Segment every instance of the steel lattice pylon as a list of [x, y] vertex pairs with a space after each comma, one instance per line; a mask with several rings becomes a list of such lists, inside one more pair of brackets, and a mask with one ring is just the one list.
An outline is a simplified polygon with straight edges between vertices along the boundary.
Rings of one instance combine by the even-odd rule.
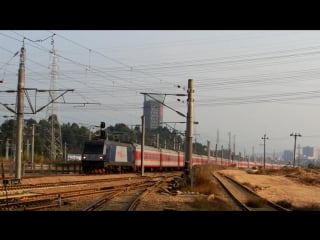
[[[52, 101], [52, 104], [48, 106], [47, 111], [47, 117], [48, 121], [50, 124], [50, 129], [51, 129], [48, 133], [47, 149], [49, 153], [49, 157], [51, 162], [54, 161], [63, 159], [62, 158], [62, 153], [63, 155], [62, 147], [62, 143], [61, 128], [60, 124], [58, 120], [56, 103]], [[50, 88], [49, 101], [56, 98], [55, 93], [55, 86], [57, 71], [56, 56], [56, 52], [53, 45], [53, 47], [51, 53], [52, 54], [51, 75]], [[53, 39], [52, 41], [52, 46], [53, 44]]]

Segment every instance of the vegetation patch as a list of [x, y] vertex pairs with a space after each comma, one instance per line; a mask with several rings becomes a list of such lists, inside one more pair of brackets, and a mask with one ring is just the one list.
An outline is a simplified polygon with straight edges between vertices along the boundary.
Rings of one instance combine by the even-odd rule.
[[[191, 207], [200, 211], [225, 211], [232, 210], [232, 206], [216, 194], [219, 192], [219, 187], [214, 183], [212, 175], [212, 171], [219, 169], [219, 167], [211, 165], [202, 165], [200, 166], [195, 166], [192, 173], [193, 181], [192, 186], [186, 186], [180, 189], [182, 190], [180, 191], [196, 192], [207, 195], [205, 196], [201, 196], [197, 197], [191, 202], [186, 203]], [[214, 200], [208, 200], [208, 196], [206, 196], [211, 194], [215, 194]]]
[[214, 167], [215, 166], [209, 165], [203, 165], [199, 166], [195, 166], [193, 170], [192, 177], [192, 186], [186, 186], [181, 188], [181, 191], [196, 192], [203, 194], [209, 195], [217, 191], [218, 189], [217, 185], [213, 182], [213, 177], [212, 179], [211, 171], [213, 171]]
[[197, 198], [191, 202], [186, 203], [193, 208], [194, 208], [200, 211], [226, 211], [231, 210], [231, 206], [226, 202], [222, 199], [216, 196], [214, 200], [212, 201], [208, 201], [206, 197]]
[[248, 182], [244, 182], [243, 185], [247, 186], [248, 188], [254, 191], [255, 191], [260, 188], [256, 185], [252, 185], [252, 184]]
[[305, 176], [307, 177], [303, 177], [300, 179], [301, 181], [302, 182], [309, 185], [313, 185], [317, 183], [317, 179], [313, 177]]
[[292, 207], [292, 210], [295, 211], [320, 211], [320, 206], [315, 204], [313, 204], [309, 205], [300, 207]]
[[292, 208], [292, 204], [286, 200], [282, 200], [278, 201], [275, 203], [285, 208], [290, 209]]
[[[279, 169], [267, 169], [259, 168], [257, 172], [252, 173], [251, 171], [251, 174], [256, 174], [273, 175], [282, 176], [290, 178], [295, 181], [305, 184], [310, 185], [317, 185], [320, 183], [319, 178], [320, 180], [320, 174], [318, 170], [317, 169], [309, 168], [305, 168], [297, 167], [293, 168], [293, 167], [286, 166]], [[255, 188], [250, 187], [253, 189]]]
[[254, 196], [254, 197], [249, 198], [245, 203], [248, 207], [255, 208], [260, 208], [264, 206], [266, 202], [265, 200]]

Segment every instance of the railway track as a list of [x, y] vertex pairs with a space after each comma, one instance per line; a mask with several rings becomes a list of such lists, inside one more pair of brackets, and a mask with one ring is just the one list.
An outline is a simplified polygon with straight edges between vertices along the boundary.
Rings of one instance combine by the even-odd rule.
[[135, 211], [135, 210], [139, 203], [146, 195], [152, 191], [158, 186], [172, 176], [166, 176], [168, 177], [155, 178], [152, 180], [147, 181], [130, 185], [130, 186], [125, 189], [120, 189], [116, 192], [106, 195], [82, 209], [84, 211]]
[[133, 177], [118, 177], [114, 178], [98, 179], [85, 180], [75, 181], [64, 181], [47, 183], [29, 184], [21, 184], [15, 185], [1, 186], [0, 190], [0, 194], [1, 192], [17, 190], [35, 189], [44, 188], [57, 187], [70, 186], [81, 185], [99, 183], [106, 182], [123, 181], [128, 180], [141, 178], [140, 176], [137, 176]]
[[[0, 199], [0, 210], [38, 210], [58, 206], [58, 199], [63, 200], [63, 202], [67, 202], [71, 199], [95, 195], [103, 194], [103, 193], [115, 191], [115, 188], [127, 187], [128, 183], [125, 182], [136, 181], [141, 181], [141, 178], [137, 178], [133, 179], [129, 178], [117, 178], [115, 179], [102, 179], [94, 181], [83, 181], [71, 182], [67, 184], [64, 183], [55, 185], [47, 184], [49, 185], [43, 184], [38, 185], [34, 188], [28, 188], [28, 191], [19, 192], [14, 195], [4, 198]], [[39, 188], [42, 188], [40, 193]], [[119, 182], [120, 180], [125, 183]]]
[[15, 194], [11, 196], [3, 197], [0, 200], [0, 210], [5, 211], [5, 210], [24, 211], [33, 211], [51, 209], [57, 208], [64, 209], [65, 205], [70, 205], [80, 200], [78, 199], [92, 198], [96, 199], [102, 196], [113, 196], [118, 192], [127, 192], [128, 190], [132, 190], [139, 187], [145, 189], [146, 189], [154, 183], [154, 177], [150, 176], [141, 177], [140, 175], [136, 177], [122, 177], [103, 179], [76, 181], [53, 183], [46, 183], [23, 186], [15, 186]]
[[289, 211], [289, 210], [279, 205], [268, 200], [263, 198], [247, 187], [237, 182], [231, 178], [218, 172], [214, 172], [212, 175], [222, 186], [242, 211]]

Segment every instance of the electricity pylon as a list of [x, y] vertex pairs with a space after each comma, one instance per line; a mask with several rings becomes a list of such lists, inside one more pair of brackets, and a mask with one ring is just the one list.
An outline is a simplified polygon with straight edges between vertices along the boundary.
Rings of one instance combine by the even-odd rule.
[[[61, 128], [60, 124], [58, 120], [57, 109], [56, 103], [53, 101], [51, 105], [48, 106], [47, 111], [47, 118], [50, 123], [50, 129], [51, 129], [48, 135], [47, 146], [47, 147], [49, 154], [49, 158], [51, 162], [57, 160], [61, 159], [63, 155], [62, 141]], [[49, 101], [56, 99], [56, 93], [55, 89], [57, 70], [56, 57], [57, 57], [54, 45], [53, 36], [51, 41], [52, 47], [52, 51], [50, 52], [52, 55], [51, 73]]]

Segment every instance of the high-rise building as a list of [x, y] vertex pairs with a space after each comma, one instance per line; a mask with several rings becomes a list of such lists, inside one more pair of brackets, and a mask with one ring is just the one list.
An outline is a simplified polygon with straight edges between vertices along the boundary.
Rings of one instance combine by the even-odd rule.
[[143, 113], [145, 117], [145, 128], [151, 130], [151, 129], [155, 129], [159, 127], [163, 121], [163, 106], [159, 100], [159, 102], [146, 96], [145, 96], [144, 100], [144, 104]]
[[320, 153], [320, 149], [317, 147], [318, 148], [314, 148], [314, 158], [315, 160], [319, 160]]
[[302, 148], [302, 152], [304, 156], [311, 157], [315, 154], [312, 152], [314, 151], [313, 147], [307, 146], [306, 146]]
[[284, 161], [292, 161], [293, 157], [293, 152], [290, 150], [285, 150], [283, 153], [283, 157]]

